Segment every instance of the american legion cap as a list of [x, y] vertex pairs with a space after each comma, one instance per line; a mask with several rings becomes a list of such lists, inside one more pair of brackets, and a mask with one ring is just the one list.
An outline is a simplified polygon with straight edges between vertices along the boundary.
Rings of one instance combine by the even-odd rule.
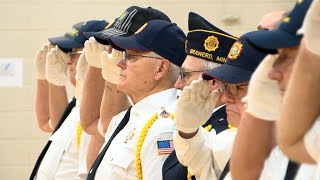
[[136, 6], [132, 6], [127, 9], [117, 18], [113, 24], [113, 25], [106, 29], [97, 33], [92, 34], [98, 42], [105, 45], [109, 45], [108, 38], [110, 36], [128, 36], [133, 34], [143, 25], [150, 20], [159, 19], [171, 22], [170, 18], [167, 15], [160, 11], [156, 9], [150, 7], [146, 8], [144, 8]]
[[89, 20], [91, 21], [76, 23], [78, 24], [73, 25], [71, 31], [64, 34], [66, 35], [62, 36], [49, 38], [47, 39], [53, 44], [58, 45], [59, 48], [65, 52], [71, 51], [72, 48], [77, 48], [84, 47], [84, 42], [87, 40], [83, 33], [86, 32], [97, 32], [103, 30], [108, 24], [109, 23], [104, 20]]
[[128, 37], [116, 36], [110, 36], [109, 41], [111, 46], [118, 50], [130, 49], [128, 50], [137, 50], [152, 51], [156, 53], [176, 65], [180, 67], [183, 63], [186, 57], [185, 49], [184, 48], [184, 44], [186, 37], [183, 31], [174, 23], [162, 20], [153, 20], [146, 23], [133, 35]]
[[217, 79], [223, 82], [235, 84], [238, 83], [246, 82], [250, 80], [251, 76], [257, 67], [263, 59], [267, 54], [267, 53], [256, 48], [249, 43], [247, 37], [248, 32], [239, 38], [233, 45], [230, 50], [228, 54], [226, 63], [220, 66], [203, 73], [202, 77], [206, 80]]
[[286, 48], [299, 45], [301, 40], [302, 36], [301, 34], [297, 34], [297, 31], [301, 28], [304, 18], [309, 7], [312, 1], [313, 0], [297, 0], [296, 4], [288, 16], [284, 18], [282, 22], [278, 28], [274, 30], [258, 31], [247, 34], [249, 42], [258, 47], [271, 53], [277, 53], [277, 49], [282, 48]]
[[205, 60], [217, 63], [222, 64], [226, 62], [227, 56], [230, 49], [233, 44], [238, 38], [223, 31], [210, 23], [205, 19], [199, 15], [193, 12], [190, 12], [188, 22], [189, 30], [185, 44], [185, 48], [187, 55], [194, 56]]

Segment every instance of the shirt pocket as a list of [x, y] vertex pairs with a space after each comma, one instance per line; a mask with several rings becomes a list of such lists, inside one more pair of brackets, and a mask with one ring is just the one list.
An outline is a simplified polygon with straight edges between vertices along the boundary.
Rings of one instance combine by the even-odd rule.
[[118, 149], [117, 150], [112, 157], [108, 160], [108, 164], [112, 165], [112, 166], [121, 168], [122, 169], [127, 170], [132, 162], [133, 162], [135, 157], [135, 153], [134, 151], [129, 149], [125, 147], [122, 147]]

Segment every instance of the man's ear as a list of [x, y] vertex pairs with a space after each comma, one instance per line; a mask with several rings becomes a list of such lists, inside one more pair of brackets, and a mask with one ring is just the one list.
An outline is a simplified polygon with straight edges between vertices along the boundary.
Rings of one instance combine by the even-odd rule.
[[217, 81], [214, 79], [212, 80], [210, 80], [210, 92], [212, 92], [214, 90], [218, 90], [219, 89], [219, 85]]
[[156, 67], [155, 76], [155, 80], [159, 80], [167, 74], [168, 74], [170, 67], [170, 62], [167, 60], [162, 60], [158, 61], [158, 63]]

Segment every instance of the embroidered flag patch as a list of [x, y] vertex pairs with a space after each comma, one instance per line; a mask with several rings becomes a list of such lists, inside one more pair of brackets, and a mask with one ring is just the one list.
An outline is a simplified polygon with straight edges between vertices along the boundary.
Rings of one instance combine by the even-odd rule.
[[162, 141], [157, 141], [158, 151], [158, 155], [166, 155], [171, 153], [174, 149], [173, 140], [160, 140]]

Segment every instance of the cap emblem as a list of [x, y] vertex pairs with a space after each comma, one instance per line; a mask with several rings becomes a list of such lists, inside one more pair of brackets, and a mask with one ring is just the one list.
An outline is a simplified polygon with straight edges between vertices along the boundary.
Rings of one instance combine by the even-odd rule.
[[228, 55], [228, 59], [233, 60], [235, 60], [240, 54], [243, 48], [243, 44], [239, 41], [236, 41], [231, 48]]
[[218, 48], [219, 44], [218, 38], [212, 35], [213, 36], [210, 36], [206, 39], [204, 43], [204, 47], [207, 51], [212, 52], [210, 51], [214, 51]]

